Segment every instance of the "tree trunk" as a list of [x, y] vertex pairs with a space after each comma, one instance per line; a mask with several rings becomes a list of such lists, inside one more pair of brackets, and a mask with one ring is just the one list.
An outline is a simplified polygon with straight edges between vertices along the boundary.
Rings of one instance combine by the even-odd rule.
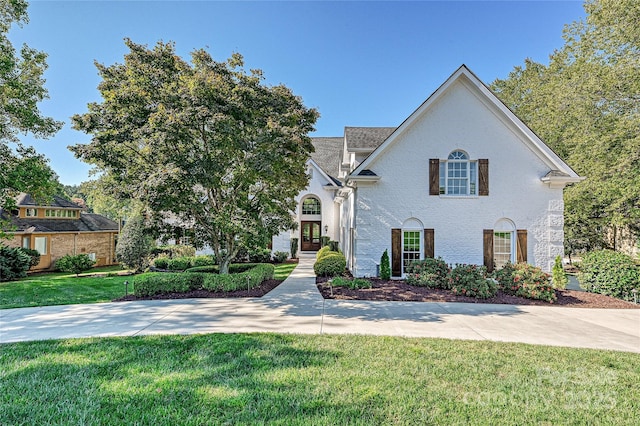
[[231, 262], [231, 260], [229, 257], [225, 257], [227, 258], [221, 259], [219, 266], [219, 274], [228, 274], [229, 272], [229, 266]]

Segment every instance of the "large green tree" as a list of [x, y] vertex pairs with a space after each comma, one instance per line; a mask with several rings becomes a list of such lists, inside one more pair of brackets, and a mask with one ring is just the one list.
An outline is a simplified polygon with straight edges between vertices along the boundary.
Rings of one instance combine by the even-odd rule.
[[42, 155], [37, 154], [33, 148], [24, 146], [19, 142], [18, 134], [31, 132], [35, 137], [50, 137], [58, 131], [62, 124], [48, 117], [43, 116], [36, 105], [49, 96], [44, 84], [43, 74], [47, 66], [45, 53], [31, 48], [24, 44], [17, 53], [7, 35], [13, 25], [21, 26], [28, 22], [27, 2], [23, 0], [2, 0], [0, 4], [0, 208], [10, 209], [15, 206], [13, 198], [20, 192], [28, 192], [40, 198], [53, 194], [57, 187], [56, 178], [47, 161]]
[[313, 148], [308, 136], [319, 114], [306, 106], [284, 85], [268, 86], [259, 70], [244, 71], [242, 56], [235, 54], [225, 62], [217, 62], [204, 50], [193, 51], [190, 63], [176, 55], [174, 44], [158, 42], [152, 49], [126, 39], [129, 50], [122, 63], [109, 66], [96, 64], [102, 80], [98, 87], [103, 99], [100, 103], [89, 103], [87, 113], [73, 116], [74, 127], [93, 136], [89, 144], [70, 147], [77, 157], [94, 164], [110, 176], [121, 191], [130, 197], [139, 200], [148, 208], [147, 217], [156, 221], [175, 220], [193, 229], [198, 240], [209, 245], [218, 257], [222, 273], [227, 272], [229, 263], [242, 244], [249, 244], [291, 227], [296, 195], [308, 184], [305, 164]]
[[527, 59], [524, 65], [516, 67], [505, 80], [495, 80], [492, 86], [502, 100], [510, 107], [562, 157], [580, 174], [587, 177], [585, 181], [565, 189], [566, 217], [566, 243], [569, 248], [616, 248], [618, 228], [630, 229], [638, 235], [640, 228], [640, 25], [640, 2], [633, 0], [590, 0], [585, 3], [586, 20], [572, 23], [564, 28], [564, 46], [551, 54], [548, 66]]

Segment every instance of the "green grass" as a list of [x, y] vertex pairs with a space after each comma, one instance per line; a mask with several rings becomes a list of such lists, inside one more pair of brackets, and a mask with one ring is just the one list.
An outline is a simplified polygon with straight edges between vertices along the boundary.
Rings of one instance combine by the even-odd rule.
[[295, 268], [297, 265], [297, 263], [284, 263], [280, 264], [275, 264], [274, 279], [279, 280], [285, 280]]
[[91, 339], [5, 344], [0, 352], [0, 416], [4, 424], [75, 424], [98, 425], [143, 424], [165, 425], [242, 424], [316, 425], [445, 424], [593, 424], [637, 424], [640, 407], [640, 355], [618, 352], [561, 348], [502, 343], [356, 336], [249, 334], [212, 334], [208, 335]]
[[[95, 303], [111, 301], [125, 295], [124, 281], [129, 281], [128, 291], [133, 294], [133, 286], [134, 276], [121, 276], [109, 277], [105, 275], [110, 272], [116, 272], [122, 269], [118, 266], [111, 267], [95, 268], [77, 277], [73, 274], [60, 272], [36, 274], [20, 280], [0, 284], [0, 309], [57, 305]], [[275, 279], [284, 280], [298, 264], [280, 264], [275, 266]], [[100, 272], [104, 272], [104, 276], [89, 276]]]

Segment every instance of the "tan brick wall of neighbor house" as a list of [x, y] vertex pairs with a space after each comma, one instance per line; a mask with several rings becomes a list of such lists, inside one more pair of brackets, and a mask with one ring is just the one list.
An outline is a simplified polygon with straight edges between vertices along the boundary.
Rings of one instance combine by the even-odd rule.
[[85, 254], [96, 253], [96, 266], [110, 265], [114, 263], [114, 254], [113, 233], [103, 233], [79, 234], [77, 241], [77, 254]]
[[21, 247], [22, 241], [22, 237], [19, 235], [17, 235], [10, 239], [4, 239], [0, 240], [1, 243], [9, 247]]
[[93, 233], [63, 234], [53, 235], [51, 245], [52, 264], [61, 257], [67, 254], [88, 254], [95, 253], [96, 266], [101, 266], [114, 264], [114, 233], [110, 232], [91, 232]]

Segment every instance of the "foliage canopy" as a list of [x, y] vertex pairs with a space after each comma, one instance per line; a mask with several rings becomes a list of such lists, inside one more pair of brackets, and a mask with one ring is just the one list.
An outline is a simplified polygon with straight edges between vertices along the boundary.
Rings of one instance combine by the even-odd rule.
[[104, 100], [87, 105], [89, 112], [72, 117], [74, 127], [93, 136], [90, 144], [69, 147], [79, 159], [98, 165], [128, 197], [140, 200], [148, 209], [148, 217], [157, 229], [169, 223], [192, 229], [196, 240], [213, 248], [223, 274], [241, 245], [254, 246], [265, 245], [269, 237], [292, 226], [291, 212], [295, 209], [295, 197], [308, 183], [305, 164], [313, 148], [308, 136], [318, 116], [317, 112], [304, 106], [301, 99], [283, 85], [266, 86], [261, 71], [244, 72], [242, 55], [235, 54], [225, 62], [217, 62], [204, 50], [192, 51], [190, 64], [175, 54], [175, 44], [159, 42], [151, 49], [126, 39], [129, 50], [122, 64], [107, 66], [96, 64], [102, 80], [98, 87]]

